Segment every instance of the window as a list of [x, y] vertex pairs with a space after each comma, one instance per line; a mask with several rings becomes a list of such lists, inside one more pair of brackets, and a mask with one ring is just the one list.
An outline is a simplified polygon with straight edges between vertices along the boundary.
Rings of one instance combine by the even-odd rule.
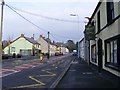
[[33, 52], [29, 49], [20, 49], [20, 54], [24, 56], [31, 55], [31, 52]]
[[119, 71], [120, 69], [120, 60], [119, 62], [120, 58], [120, 35], [119, 38], [112, 39], [108, 40], [105, 41], [105, 58], [106, 62], [105, 63], [106, 65], [116, 69], [116, 67]]
[[120, 16], [120, 0], [118, 3], [118, 13]]
[[111, 57], [110, 63], [117, 65], [117, 40], [114, 40], [110, 42], [110, 50], [111, 48], [110, 59]]
[[114, 10], [114, 3], [112, 2], [107, 2], [107, 20], [108, 24], [112, 22], [115, 17]]
[[91, 59], [95, 64], [96, 62], [96, 45], [92, 45], [91, 48]]
[[15, 52], [15, 47], [11, 47], [11, 52]]
[[97, 21], [98, 27], [97, 28], [99, 33], [100, 29], [100, 10], [97, 15]]

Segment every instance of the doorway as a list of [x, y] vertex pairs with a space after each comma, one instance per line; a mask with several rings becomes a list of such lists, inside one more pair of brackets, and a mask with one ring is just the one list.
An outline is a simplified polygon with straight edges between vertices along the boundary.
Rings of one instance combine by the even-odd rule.
[[103, 51], [102, 46], [102, 39], [99, 38], [98, 43], [98, 71], [101, 73], [103, 61], [102, 63], [102, 53], [103, 55], [102, 49]]

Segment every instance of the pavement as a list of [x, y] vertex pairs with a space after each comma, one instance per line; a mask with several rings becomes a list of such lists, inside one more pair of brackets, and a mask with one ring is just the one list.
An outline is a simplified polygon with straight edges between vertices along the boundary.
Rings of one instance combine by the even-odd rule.
[[61, 79], [55, 89], [56, 90], [66, 88], [66, 89], [69, 88], [67, 89], [80, 88], [120, 88], [120, 78], [112, 75], [109, 73], [105, 71], [102, 71], [102, 73], [99, 73], [97, 68], [93, 67], [92, 65], [88, 65], [86, 62], [81, 59], [75, 59], [75, 61], [71, 63], [71, 65], [69, 69]]

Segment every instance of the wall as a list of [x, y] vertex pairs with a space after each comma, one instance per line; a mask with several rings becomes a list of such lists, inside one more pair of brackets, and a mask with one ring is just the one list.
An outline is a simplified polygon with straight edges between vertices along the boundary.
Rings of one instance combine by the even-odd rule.
[[[97, 34], [96, 37], [95, 41], [90, 41], [90, 62], [96, 65], [98, 65], [98, 54], [97, 57], [97, 63], [92, 62], [91, 57], [91, 46], [94, 44], [96, 44], [96, 51], [98, 52], [97, 48], [99, 48], [97, 44], [98, 39], [101, 38], [102, 40], [103, 46], [102, 44], [103, 50], [103, 56], [102, 58], [103, 62], [102, 60], [103, 64], [102, 65], [104, 70], [111, 72], [111, 73], [116, 75], [119, 76], [120, 76], [120, 72], [119, 72], [115, 70], [105, 66], [105, 42], [104, 42], [105, 40], [118, 35], [120, 34], [120, 18], [118, 19], [110, 25], [106, 27], [105, 27], [107, 24], [107, 15], [106, 6], [106, 2], [102, 2], [100, 6], [96, 12], [93, 18], [95, 21], [96, 31]], [[119, 2], [119, 6], [118, 3], [115, 2], [114, 5], [115, 17], [117, 17], [120, 13], [120, 0]], [[100, 21], [101, 26], [100, 29], [104, 29], [99, 33], [97, 33], [98, 32], [97, 27], [98, 27], [97, 20], [97, 14], [100, 9], [100, 17], [101, 15], [100, 19], [101, 23]]]
[[[10, 52], [12, 55], [14, 53], [19, 54], [20, 53], [20, 49], [31, 49], [32, 51], [32, 44], [24, 38], [22, 37], [20, 38], [14, 42], [10, 44]], [[9, 46], [7, 46], [4, 50], [5, 55], [6, 54], [10, 54], [8, 53], [9, 47]], [[15, 52], [12, 52], [11, 47], [15, 47]]]
[[84, 59], [85, 57], [84, 53], [85, 55], [84, 50], [84, 39], [82, 39], [79, 43], [79, 49], [80, 53], [79, 53], [81, 58]]
[[37, 40], [39, 44], [40, 42], [41, 48], [42, 53], [48, 53], [48, 43], [41, 37], [40, 36], [38, 40]]

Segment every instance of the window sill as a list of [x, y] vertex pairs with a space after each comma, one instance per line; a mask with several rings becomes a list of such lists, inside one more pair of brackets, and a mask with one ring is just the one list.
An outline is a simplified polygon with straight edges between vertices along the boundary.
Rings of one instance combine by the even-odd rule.
[[112, 64], [106, 64], [105, 66], [115, 70], [120, 72], [120, 67], [118, 67]]

